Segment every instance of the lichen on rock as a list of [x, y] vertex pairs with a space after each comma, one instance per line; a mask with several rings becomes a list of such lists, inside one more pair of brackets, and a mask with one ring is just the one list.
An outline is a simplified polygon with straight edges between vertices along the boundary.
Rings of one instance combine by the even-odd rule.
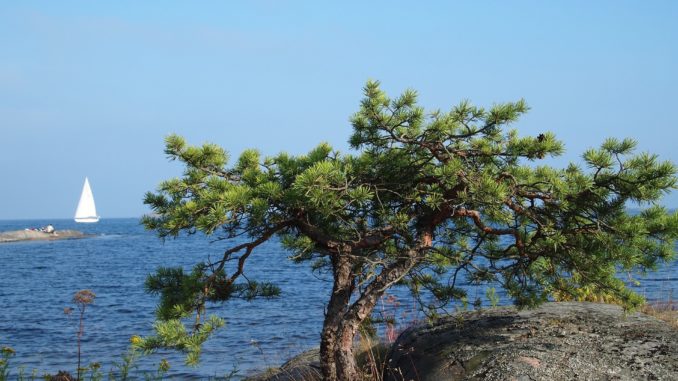
[[519, 310], [507, 308], [468, 312], [441, 319], [430, 325], [413, 327], [402, 334], [393, 346], [387, 360], [389, 370], [385, 378], [390, 381], [413, 380], [427, 381], [470, 380], [637, 380], [641, 379], [664, 380], [678, 380], [678, 332], [664, 322], [640, 313], [627, 314], [618, 306], [602, 304], [569, 303], [549, 303], [532, 310]]

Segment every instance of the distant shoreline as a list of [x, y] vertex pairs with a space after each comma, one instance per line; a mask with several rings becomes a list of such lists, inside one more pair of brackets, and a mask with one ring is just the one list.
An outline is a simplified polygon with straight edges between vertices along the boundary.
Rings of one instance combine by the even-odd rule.
[[0, 232], [0, 243], [4, 243], [28, 241], [47, 241], [71, 239], [80, 239], [90, 237], [94, 236], [93, 235], [74, 230], [58, 230], [53, 233], [48, 233], [36, 230], [25, 229], [27, 230], [19, 230], [3, 232]]

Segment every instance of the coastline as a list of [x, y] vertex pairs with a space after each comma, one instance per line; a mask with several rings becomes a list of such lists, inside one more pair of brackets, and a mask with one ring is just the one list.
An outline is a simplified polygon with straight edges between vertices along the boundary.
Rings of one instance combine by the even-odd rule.
[[53, 233], [49, 233], [33, 230], [17, 230], [13, 231], [0, 232], [0, 243], [4, 243], [28, 241], [47, 241], [71, 239], [81, 239], [93, 236], [90, 234], [86, 234], [82, 232], [74, 230], [58, 230]]

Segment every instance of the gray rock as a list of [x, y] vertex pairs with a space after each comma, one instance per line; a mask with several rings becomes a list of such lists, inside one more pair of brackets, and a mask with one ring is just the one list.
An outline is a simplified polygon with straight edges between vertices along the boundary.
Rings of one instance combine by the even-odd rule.
[[315, 348], [296, 356], [284, 364], [279, 368], [274, 368], [245, 378], [245, 381], [320, 381], [322, 378], [320, 370], [319, 349]]
[[536, 309], [519, 311], [512, 308], [506, 308], [462, 313], [441, 319], [431, 325], [410, 328], [401, 335], [392, 348], [387, 361], [389, 368], [385, 379], [390, 381], [415, 380], [419, 381], [480, 380], [678, 380], [678, 331], [661, 321], [640, 313], [626, 315], [619, 306], [591, 303], [548, 303]]
[[16, 231], [0, 232], [0, 243], [25, 241], [52, 240], [75, 239], [86, 238], [92, 236], [79, 231], [71, 230], [58, 230], [53, 233], [49, 233], [33, 230], [18, 230]]

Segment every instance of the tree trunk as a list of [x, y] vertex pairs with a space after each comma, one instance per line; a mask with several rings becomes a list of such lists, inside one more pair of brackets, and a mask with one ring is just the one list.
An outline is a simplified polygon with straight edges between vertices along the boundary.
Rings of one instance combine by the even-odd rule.
[[358, 331], [359, 323], [351, 320], [348, 324], [340, 318], [338, 326], [323, 330], [323, 336], [321, 342], [321, 368], [324, 381], [333, 381], [354, 380], [358, 379], [359, 371], [355, 358], [354, 351], [354, 339]]
[[358, 379], [359, 371], [354, 354], [354, 339], [358, 333], [360, 325], [366, 317], [370, 316], [379, 299], [390, 286], [410, 270], [417, 262], [416, 251], [411, 251], [399, 261], [386, 268], [366, 287], [362, 291], [356, 300], [351, 305], [351, 296], [354, 288], [355, 276], [352, 272], [351, 264], [348, 258], [338, 254], [332, 256], [334, 279], [333, 290], [328, 306], [323, 326], [320, 351], [321, 369], [324, 381], [335, 381], [354, 380]]
[[353, 318], [346, 317], [342, 320], [339, 332], [339, 340], [337, 344], [335, 356], [337, 376], [339, 380], [358, 380], [359, 371], [354, 352], [354, 339], [358, 333], [358, 329], [361, 322]]
[[368, 294], [362, 294], [360, 298], [350, 306], [340, 319], [338, 330], [336, 331], [334, 353], [335, 368], [337, 380], [355, 380], [359, 379], [360, 370], [356, 361], [354, 350], [354, 340], [359, 332], [360, 326], [366, 317], [370, 316], [378, 300], [382, 297], [385, 290], [375, 288], [371, 288]]
[[321, 343], [321, 365], [324, 381], [358, 380], [360, 371], [355, 359], [354, 346], [354, 340], [358, 333], [360, 326], [366, 317], [370, 316], [379, 299], [384, 294], [385, 288], [368, 287], [358, 299], [349, 306], [350, 294], [346, 296], [345, 303], [341, 309], [337, 309], [338, 315], [333, 316], [329, 313], [338, 298], [333, 294], [325, 321]]
[[320, 350], [321, 372], [325, 381], [341, 381], [345, 378], [339, 378], [337, 355], [341, 346], [341, 338], [339, 335], [339, 329], [342, 321], [348, 309], [353, 288], [354, 277], [351, 273], [351, 268], [349, 260], [345, 257], [338, 254], [332, 254], [334, 278], [333, 288], [328, 305], [323, 325]]
[[329, 314], [325, 319], [321, 337], [320, 353], [321, 371], [324, 381], [337, 381], [336, 363], [333, 356], [337, 341], [336, 337], [337, 335], [336, 328], [333, 324], [328, 322]]

